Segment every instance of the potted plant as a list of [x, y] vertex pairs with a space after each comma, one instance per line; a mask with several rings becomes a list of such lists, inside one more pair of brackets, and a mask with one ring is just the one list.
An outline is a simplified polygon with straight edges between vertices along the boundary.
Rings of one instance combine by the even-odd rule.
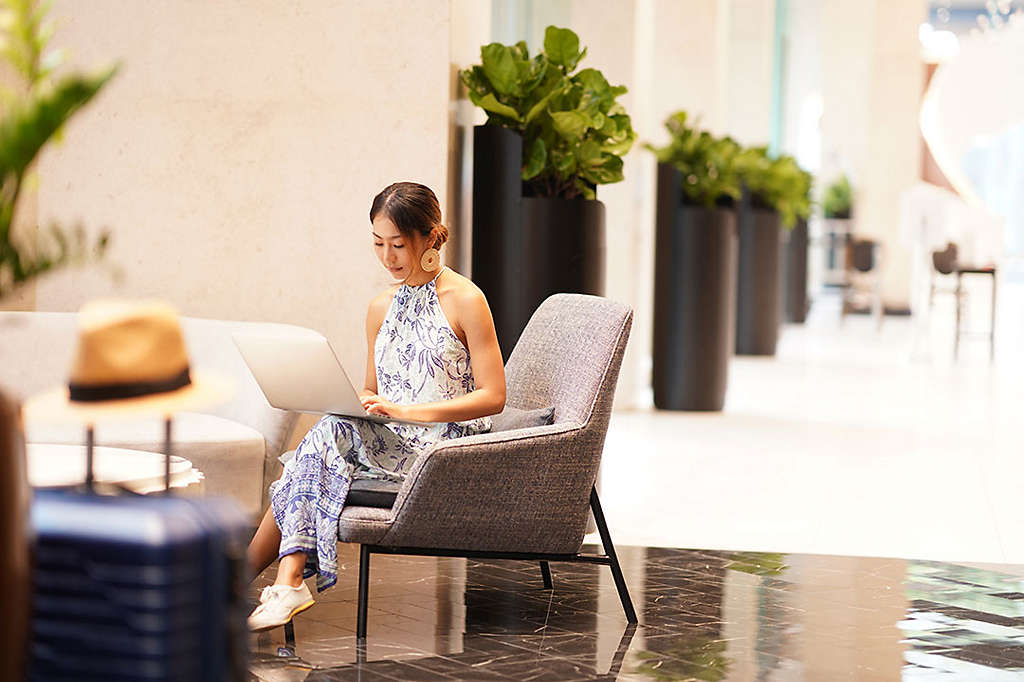
[[487, 112], [487, 123], [474, 129], [472, 276], [490, 300], [500, 344], [506, 359], [533, 311], [546, 297], [557, 292], [604, 294], [604, 207], [596, 198], [596, 186], [623, 180], [623, 157], [636, 139], [630, 119], [617, 98], [626, 92], [625, 86], [611, 86], [598, 69], [576, 69], [586, 53], [574, 31], [552, 26], [546, 28], [543, 51], [531, 58], [525, 42], [509, 45], [492, 43], [481, 48], [481, 63], [459, 72], [472, 102]]
[[852, 233], [852, 214], [853, 192], [849, 178], [842, 173], [837, 179], [825, 188], [822, 198], [822, 206], [824, 221], [824, 233], [826, 241], [826, 261], [825, 284], [831, 286], [842, 286], [845, 282], [845, 252]]
[[801, 179], [803, 172], [791, 157], [770, 158], [764, 146], [744, 149], [736, 159], [744, 191], [744, 197], [738, 212], [739, 249], [736, 338], [736, 353], [747, 355], [774, 355], [782, 316], [781, 261], [782, 229], [790, 230], [802, 212], [806, 211]]
[[646, 145], [658, 158], [654, 306], [653, 371], [654, 404], [660, 409], [691, 410], [722, 410], [726, 392], [728, 363], [734, 348], [736, 309], [736, 276], [738, 244], [734, 203], [742, 196], [735, 161], [741, 147], [729, 137], [717, 138], [688, 124], [686, 111], [678, 111], [667, 118], [665, 125], [672, 137], [668, 145], [658, 148]]
[[811, 197], [814, 176], [802, 170], [796, 179], [798, 183], [793, 189], [794, 195], [800, 198], [795, 225], [790, 233], [785, 253], [785, 313], [788, 321], [794, 323], [804, 323], [810, 306], [807, 291], [808, 261], [808, 217], [813, 203]]
[[[18, 87], [0, 92], [0, 300], [10, 295], [17, 287], [58, 266], [99, 256], [108, 244], [105, 234], [92, 244], [81, 229], [68, 233], [55, 225], [39, 236], [16, 234], [16, 211], [38, 153], [76, 111], [92, 99], [113, 75], [113, 68], [98, 75], [67, 74], [55, 79], [51, 75], [59, 60], [56, 52], [47, 50], [47, 40], [53, 29], [45, 23], [46, 4], [28, 0], [0, 0], [4, 32], [0, 55], [9, 73], [19, 79]], [[0, 582], [6, 590], [2, 635], [10, 655], [0, 658], [0, 679], [23, 679], [26, 661], [30, 584], [27, 517], [29, 497], [20, 413], [17, 403], [0, 392], [0, 500], [4, 500], [0, 521]]]

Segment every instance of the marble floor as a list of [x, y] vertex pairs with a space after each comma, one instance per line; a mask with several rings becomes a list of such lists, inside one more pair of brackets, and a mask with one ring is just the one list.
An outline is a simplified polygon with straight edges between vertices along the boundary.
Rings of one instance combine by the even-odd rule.
[[[602, 465], [601, 494], [613, 537], [622, 544], [1016, 563], [1024, 563], [1024, 514], [1020, 482], [1024, 477], [1024, 352], [1024, 283], [1002, 282], [994, 364], [989, 362], [987, 339], [965, 338], [958, 361], [952, 359], [953, 310], [949, 300], [939, 299], [931, 320], [888, 316], [879, 331], [870, 318], [851, 316], [840, 326], [836, 300], [816, 300], [806, 325], [785, 325], [775, 358], [736, 357], [731, 364], [726, 405], [722, 413], [673, 413], [649, 409], [613, 412]], [[965, 324], [974, 330], [987, 328], [988, 290], [979, 287]]]
[[[341, 548], [345, 569], [339, 584], [296, 620], [297, 648], [284, 651], [281, 630], [253, 637], [254, 680], [667, 680], [809, 682], [840, 680], [1024, 680], [1024, 506], [1019, 500], [1024, 471], [1020, 442], [1024, 396], [1024, 282], [1002, 282], [996, 356], [990, 363], [986, 340], [965, 339], [958, 360], [952, 357], [952, 307], [940, 301], [930, 319], [888, 317], [879, 331], [870, 318], [851, 316], [840, 326], [836, 301], [820, 297], [805, 325], [786, 325], [775, 358], [734, 358], [725, 410], [720, 414], [669, 413], [640, 409], [613, 413], [600, 476], [601, 501], [641, 620], [628, 627], [607, 567], [553, 564], [554, 590], [544, 590], [538, 566], [525, 562], [374, 556], [368, 642], [362, 649], [355, 644], [355, 549]], [[985, 327], [986, 291], [973, 291], [967, 326]]]
[[[369, 680], [518, 680], [523, 681], [624, 680], [776, 681], [887, 680], [930, 681], [1024, 679], [1024, 567], [966, 565], [914, 560], [842, 557], [813, 555], [620, 547], [620, 556], [641, 623], [628, 626], [607, 567], [580, 564], [552, 565], [554, 590], [544, 590], [536, 563], [503, 561], [483, 562], [436, 558], [373, 556], [367, 645], [360, 650], [355, 639], [355, 584], [351, 579], [320, 595], [318, 605], [295, 618], [296, 650], [282, 652], [282, 630], [254, 636], [253, 678], [265, 682]], [[358, 556], [354, 548], [342, 548], [348, 576], [353, 579]]]

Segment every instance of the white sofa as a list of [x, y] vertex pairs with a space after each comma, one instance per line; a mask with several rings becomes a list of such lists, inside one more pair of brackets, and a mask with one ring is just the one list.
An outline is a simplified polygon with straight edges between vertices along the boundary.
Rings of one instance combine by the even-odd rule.
[[[298, 414], [270, 407], [230, 338], [232, 332], [287, 327], [282, 325], [187, 318], [181, 320], [193, 368], [219, 374], [233, 382], [234, 392], [230, 400], [199, 413], [176, 414], [173, 427], [173, 453], [191, 461], [204, 475], [205, 494], [233, 497], [255, 519], [265, 507], [267, 486], [281, 473], [277, 457], [285, 450]], [[76, 313], [51, 312], [0, 312], [0, 389], [19, 401], [39, 392], [66, 382], [77, 337]], [[161, 452], [163, 448], [163, 424], [157, 419], [97, 425], [95, 433], [97, 445]], [[27, 443], [75, 444], [84, 442], [84, 430], [78, 426], [27, 422], [26, 437]]]

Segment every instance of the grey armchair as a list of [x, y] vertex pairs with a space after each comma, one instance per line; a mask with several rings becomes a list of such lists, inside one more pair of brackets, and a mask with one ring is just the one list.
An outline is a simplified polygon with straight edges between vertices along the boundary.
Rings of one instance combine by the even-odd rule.
[[[361, 543], [358, 596], [357, 638], [365, 639], [370, 560], [373, 553], [533, 560], [540, 561], [545, 588], [552, 588], [549, 561], [589, 562], [610, 566], [628, 622], [638, 621], [609, 534], [594, 485], [606, 435], [617, 378], [631, 326], [632, 312], [628, 306], [600, 297], [561, 293], [547, 299], [534, 313], [506, 364], [507, 404], [520, 410], [555, 405], [554, 424], [447, 440], [419, 458], [398, 490], [382, 503], [379, 489], [367, 496], [355, 485], [339, 521], [339, 541]], [[579, 554], [591, 511], [601, 536], [605, 555]]]

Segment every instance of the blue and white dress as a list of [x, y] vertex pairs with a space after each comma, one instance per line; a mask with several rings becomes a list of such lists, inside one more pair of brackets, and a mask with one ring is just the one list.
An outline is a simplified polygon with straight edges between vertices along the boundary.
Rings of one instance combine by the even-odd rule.
[[[337, 524], [352, 480], [366, 478], [401, 481], [418, 455], [430, 450], [438, 441], [490, 430], [490, 419], [486, 417], [462, 422], [440, 423], [422, 426], [391, 423], [383, 424], [355, 418], [324, 415], [299, 443], [295, 456], [286, 463], [281, 478], [270, 486], [271, 507], [282, 536], [279, 557], [302, 550], [307, 556], [304, 577], [317, 576], [317, 588], [322, 591], [337, 582]], [[396, 292], [374, 343], [378, 395], [398, 405], [449, 400], [475, 390], [469, 352], [452, 330], [439, 304], [435, 279], [420, 286], [401, 285]]]

